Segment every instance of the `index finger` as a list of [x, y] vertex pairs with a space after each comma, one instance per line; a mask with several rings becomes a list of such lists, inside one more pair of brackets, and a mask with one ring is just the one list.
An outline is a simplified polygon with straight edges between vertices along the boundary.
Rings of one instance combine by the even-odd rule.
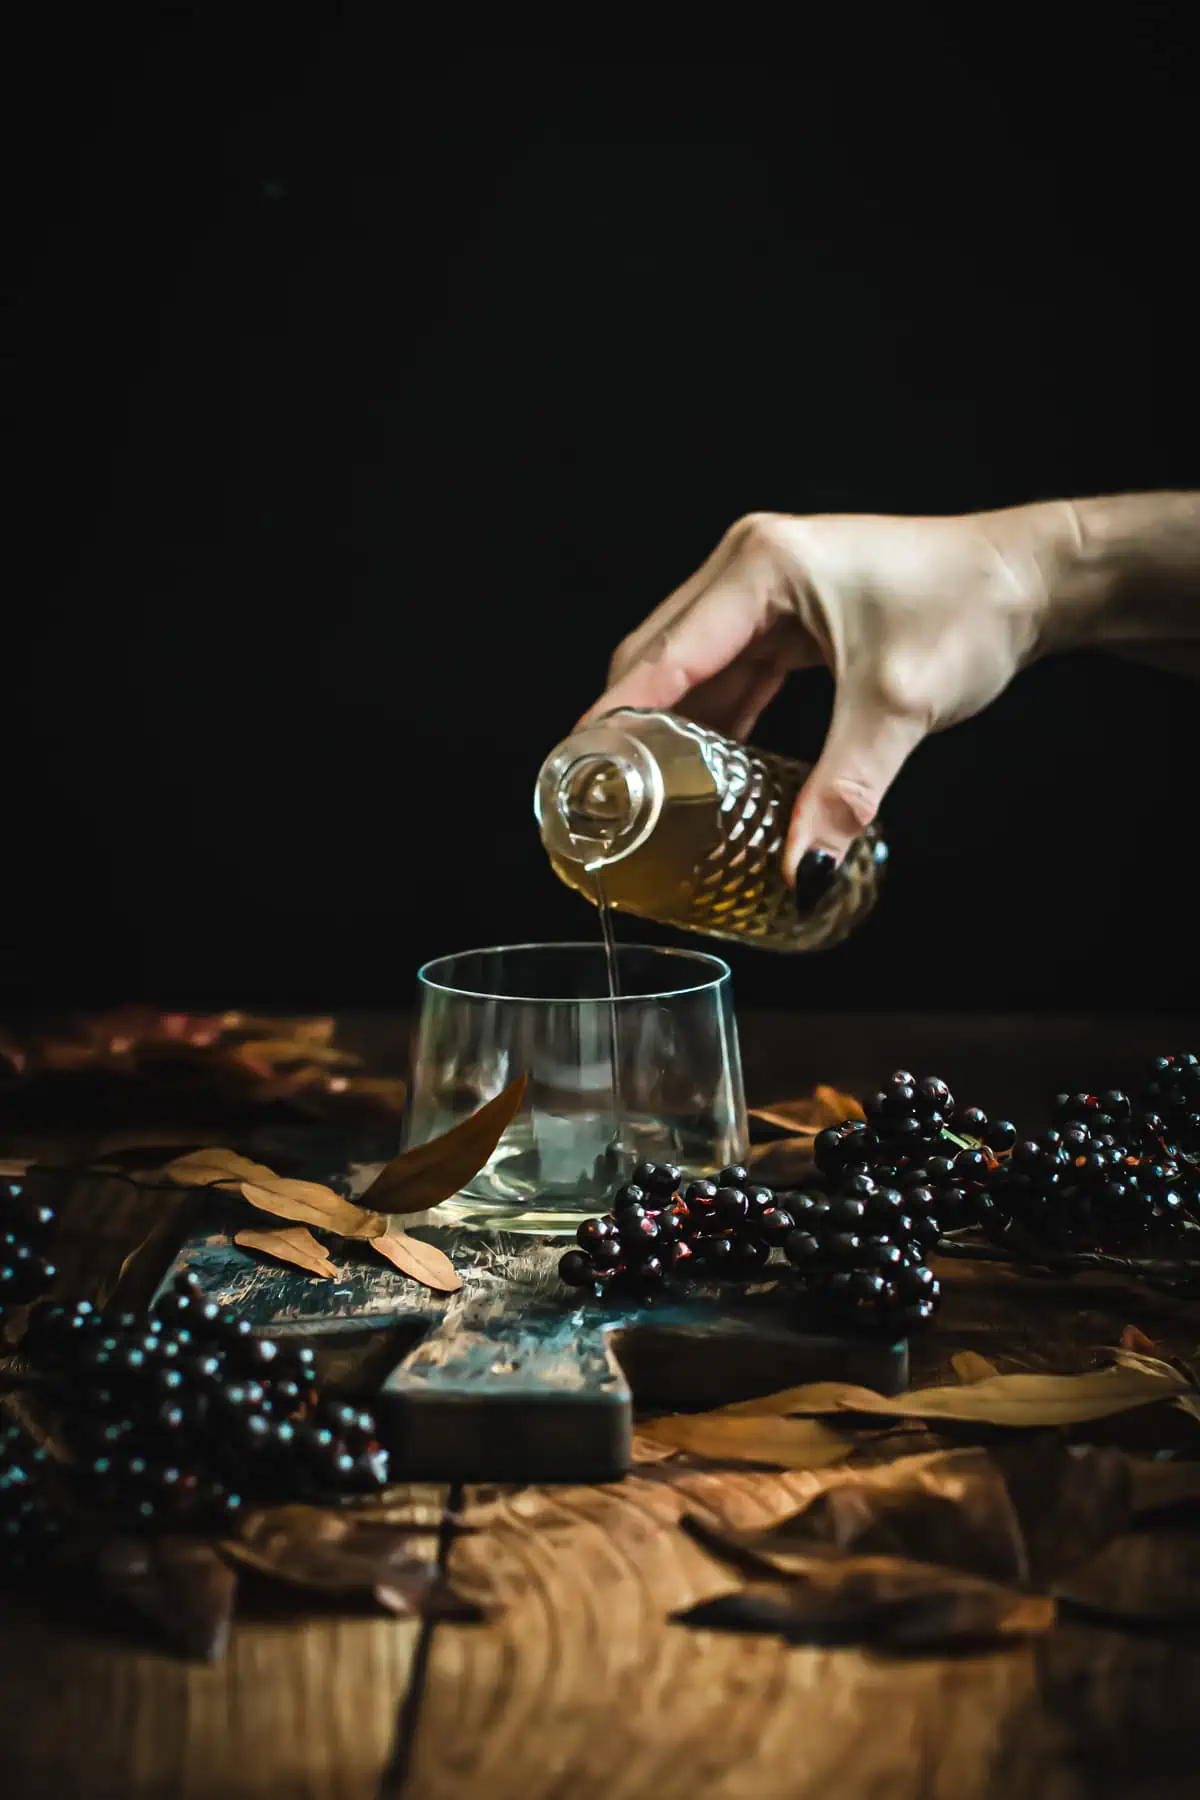
[[691, 689], [722, 671], [752, 642], [769, 620], [769, 600], [736, 562], [680, 607], [675, 596], [650, 616], [635, 638], [634, 660], [587, 713], [581, 723], [622, 706], [671, 710]]

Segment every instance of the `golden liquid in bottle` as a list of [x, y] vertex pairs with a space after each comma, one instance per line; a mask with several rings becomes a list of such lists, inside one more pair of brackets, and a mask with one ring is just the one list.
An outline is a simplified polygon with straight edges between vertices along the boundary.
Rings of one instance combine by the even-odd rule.
[[[572, 859], [548, 847], [552, 866], [565, 883], [603, 906], [711, 936], [783, 951], [824, 948], [842, 940], [873, 905], [886, 850], [873, 828], [854, 842], [830, 890], [813, 910], [801, 911], [782, 870], [781, 857], [793, 804], [809, 772], [808, 765], [736, 743], [681, 721], [630, 713], [631, 728], [644, 732], [662, 776], [662, 804], [652, 829], [626, 853], [607, 857], [602, 842], [592, 841], [590, 858]], [[615, 811], [625, 791], [615, 764], [609, 775], [601, 764], [591, 778], [588, 803], [601, 820], [606, 810], [606, 781], [612, 785]]]

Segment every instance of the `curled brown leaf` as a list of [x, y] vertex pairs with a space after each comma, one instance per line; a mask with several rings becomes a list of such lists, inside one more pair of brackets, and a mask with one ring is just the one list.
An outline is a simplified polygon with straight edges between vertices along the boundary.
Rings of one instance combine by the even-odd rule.
[[168, 1643], [186, 1656], [215, 1663], [225, 1655], [236, 1601], [237, 1577], [215, 1547], [201, 1540], [167, 1536], [159, 1539], [123, 1539], [111, 1541], [100, 1553], [96, 1575], [102, 1592], [109, 1598], [123, 1603], [158, 1626]]
[[[796, 1557], [786, 1576], [766, 1567], [737, 1592], [707, 1601], [674, 1617], [692, 1627], [773, 1634], [792, 1644], [861, 1644], [896, 1653], [939, 1653], [953, 1648], [999, 1643], [1049, 1630], [1055, 1621], [1055, 1603], [1045, 1596], [1024, 1594], [997, 1583], [952, 1570], [887, 1556]], [[710, 1553], [744, 1571], [747, 1567], [745, 1550], [699, 1520], [684, 1521], [689, 1533]]]
[[238, 1537], [223, 1545], [226, 1555], [261, 1574], [300, 1587], [330, 1593], [369, 1592], [393, 1612], [424, 1612], [427, 1606], [440, 1617], [469, 1622], [483, 1617], [479, 1609], [453, 1592], [436, 1564], [436, 1536], [378, 1522], [365, 1515], [353, 1515], [311, 1506], [297, 1505], [257, 1510], [245, 1519]]
[[361, 1199], [382, 1212], [405, 1214], [427, 1210], [458, 1193], [486, 1163], [521, 1106], [527, 1081], [523, 1073], [491, 1100], [438, 1138], [403, 1151], [381, 1170]]

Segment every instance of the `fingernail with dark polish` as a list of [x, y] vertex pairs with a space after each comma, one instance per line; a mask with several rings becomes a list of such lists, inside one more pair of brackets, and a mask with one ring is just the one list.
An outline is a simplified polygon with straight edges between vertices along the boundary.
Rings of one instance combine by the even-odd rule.
[[811, 908], [827, 893], [836, 875], [838, 865], [836, 856], [831, 851], [820, 849], [809, 849], [800, 860], [795, 881], [796, 903], [803, 909]]

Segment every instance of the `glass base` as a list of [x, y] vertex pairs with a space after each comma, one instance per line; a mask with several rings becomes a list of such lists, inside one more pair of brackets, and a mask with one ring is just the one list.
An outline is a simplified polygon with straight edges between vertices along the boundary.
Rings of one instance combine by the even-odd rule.
[[553, 1195], [512, 1202], [478, 1198], [463, 1193], [441, 1204], [428, 1215], [428, 1224], [477, 1231], [493, 1231], [573, 1240], [580, 1222], [605, 1210], [603, 1201], [589, 1206], [557, 1199]]

